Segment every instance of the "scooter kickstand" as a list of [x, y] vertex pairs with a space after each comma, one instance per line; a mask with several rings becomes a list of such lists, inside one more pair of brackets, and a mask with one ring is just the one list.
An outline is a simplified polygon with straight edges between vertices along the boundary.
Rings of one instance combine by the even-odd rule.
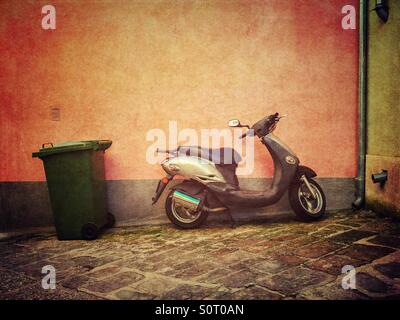
[[230, 219], [231, 223], [231, 228], [235, 228], [236, 226], [236, 222], [233, 217], [229, 209], [226, 210], [226, 211]]

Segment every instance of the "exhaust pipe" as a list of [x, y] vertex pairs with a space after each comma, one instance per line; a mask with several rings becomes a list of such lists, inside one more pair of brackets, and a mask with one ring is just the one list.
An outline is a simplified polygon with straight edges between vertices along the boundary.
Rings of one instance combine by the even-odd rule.
[[222, 212], [228, 210], [228, 208], [224, 207], [209, 208], [202, 203], [201, 199], [194, 198], [194, 197], [180, 191], [175, 191], [173, 195], [173, 199], [175, 202], [177, 204], [192, 212], [195, 212], [199, 210], [205, 210], [211, 213], [220, 212]]
[[173, 199], [177, 205], [179, 205], [192, 212], [195, 212], [201, 209], [201, 200], [193, 197], [184, 193], [180, 191], [176, 190], [173, 194]]

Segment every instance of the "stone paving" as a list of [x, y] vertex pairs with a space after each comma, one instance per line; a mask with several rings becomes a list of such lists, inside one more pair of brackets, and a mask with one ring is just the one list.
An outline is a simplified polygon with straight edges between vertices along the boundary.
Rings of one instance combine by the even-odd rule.
[[[268, 219], [262, 222], [242, 224], [233, 229], [227, 223], [209, 224], [197, 230], [179, 230], [170, 225], [127, 228], [115, 228], [102, 235], [101, 239], [94, 241], [58, 241], [53, 233], [40, 233], [0, 240], [0, 299], [367, 299], [400, 298], [400, 223], [388, 218], [377, 217], [374, 213], [365, 211], [355, 212], [347, 211], [327, 215], [326, 219], [312, 224], [299, 222], [292, 217]], [[56, 290], [45, 290], [41, 287], [42, 269], [47, 264], [56, 268]], [[343, 277], [341, 270], [346, 264], [356, 267], [356, 289], [344, 290], [341, 285]]]

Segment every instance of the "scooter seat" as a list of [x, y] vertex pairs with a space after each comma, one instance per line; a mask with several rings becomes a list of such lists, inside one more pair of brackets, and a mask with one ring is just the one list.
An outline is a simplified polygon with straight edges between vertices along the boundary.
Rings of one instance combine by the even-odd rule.
[[237, 151], [232, 148], [217, 148], [213, 149], [203, 148], [199, 146], [180, 146], [178, 149], [178, 155], [194, 156], [209, 160], [218, 165], [233, 165], [231, 164], [237, 165], [242, 159], [240, 155]]

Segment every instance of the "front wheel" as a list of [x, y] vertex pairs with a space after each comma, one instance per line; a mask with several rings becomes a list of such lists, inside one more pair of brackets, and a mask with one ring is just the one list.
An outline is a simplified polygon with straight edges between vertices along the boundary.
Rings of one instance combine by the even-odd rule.
[[174, 201], [173, 196], [174, 190], [172, 190], [167, 197], [165, 205], [166, 213], [170, 221], [176, 226], [180, 228], [186, 229], [190, 229], [198, 227], [205, 222], [208, 216], [208, 211], [200, 210], [196, 212], [192, 212], [185, 208], [179, 205]]
[[323, 191], [321, 187], [317, 182], [312, 179], [307, 179], [310, 187], [313, 191], [316, 197], [314, 197], [307, 186], [304, 181], [299, 180], [295, 181], [290, 187], [289, 192], [289, 198], [291, 206], [293, 210], [300, 219], [307, 222], [321, 219], [324, 216], [326, 208], [326, 199]]

